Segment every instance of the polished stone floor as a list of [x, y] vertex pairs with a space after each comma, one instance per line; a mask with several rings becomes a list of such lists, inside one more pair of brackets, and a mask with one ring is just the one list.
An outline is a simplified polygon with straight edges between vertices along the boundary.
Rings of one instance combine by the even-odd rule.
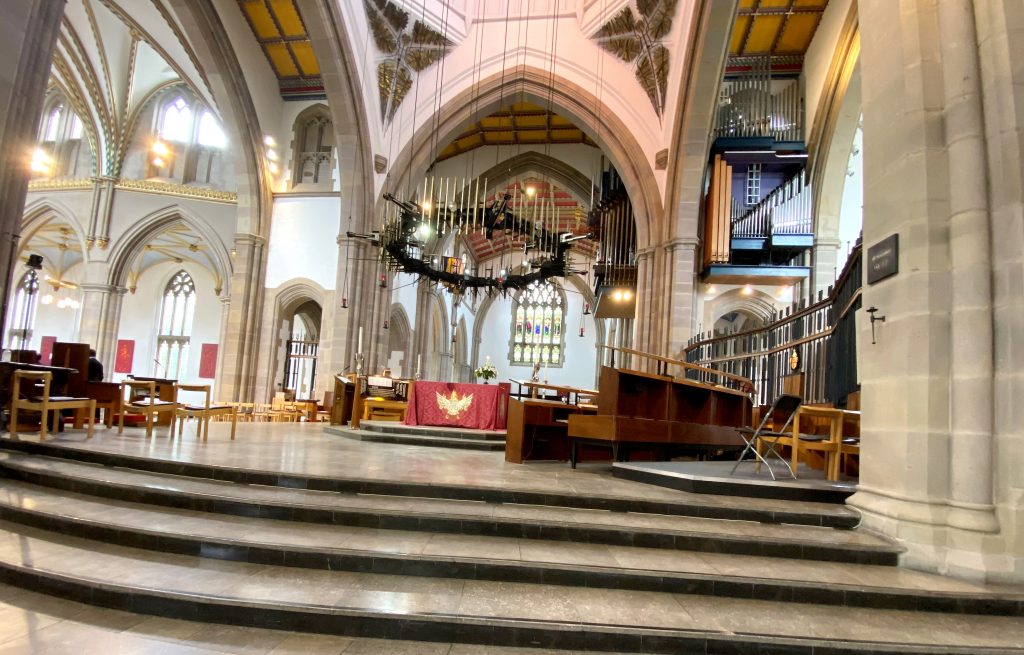
[[83, 431], [66, 431], [57, 439], [64, 445], [114, 453], [212, 465], [320, 476], [469, 486], [542, 492], [673, 501], [690, 498], [702, 504], [790, 511], [803, 508], [818, 512], [845, 513], [851, 511], [838, 505], [692, 494], [614, 478], [610, 462], [581, 463], [575, 471], [565, 462], [537, 462], [518, 464], [504, 462], [504, 452], [483, 452], [393, 444], [362, 442], [324, 433], [320, 423], [239, 423], [235, 443], [228, 439], [229, 424], [213, 423], [208, 441], [195, 439], [195, 427], [187, 426], [185, 437], [170, 441], [165, 428], [148, 440], [142, 429], [128, 429], [120, 436], [116, 430], [97, 429], [94, 439], [86, 440]]

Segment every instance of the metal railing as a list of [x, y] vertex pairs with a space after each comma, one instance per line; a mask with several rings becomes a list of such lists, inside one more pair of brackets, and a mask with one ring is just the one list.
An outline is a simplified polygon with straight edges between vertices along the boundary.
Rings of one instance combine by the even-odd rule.
[[768, 237], [774, 234], [813, 234], [813, 201], [811, 186], [805, 179], [804, 170], [800, 172], [776, 188], [757, 204], [738, 217], [732, 220], [732, 237]]
[[805, 403], [839, 403], [850, 393], [858, 390], [855, 315], [861, 306], [862, 250], [858, 244], [851, 253], [843, 272], [826, 297], [821, 293], [817, 302], [806, 307], [790, 307], [763, 326], [730, 334], [702, 334], [690, 340], [685, 351], [685, 359], [692, 365], [750, 379], [754, 387], [755, 403], [769, 405], [783, 391], [785, 374], [803, 373], [802, 392]]

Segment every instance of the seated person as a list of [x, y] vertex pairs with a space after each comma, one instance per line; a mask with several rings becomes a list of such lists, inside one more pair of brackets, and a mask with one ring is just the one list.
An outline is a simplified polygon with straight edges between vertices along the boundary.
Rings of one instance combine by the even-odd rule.
[[104, 376], [104, 371], [103, 364], [98, 360], [95, 349], [90, 349], [89, 354], [87, 380], [91, 382], [94, 381], [102, 381]]

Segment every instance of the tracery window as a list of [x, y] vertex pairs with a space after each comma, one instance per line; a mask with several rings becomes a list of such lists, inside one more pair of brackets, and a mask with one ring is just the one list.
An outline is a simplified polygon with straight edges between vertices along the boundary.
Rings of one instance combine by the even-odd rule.
[[224, 176], [223, 168], [226, 155], [227, 137], [215, 114], [195, 100], [176, 91], [165, 102], [157, 106], [155, 131], [158, 141], [152, 144], [148, 162], [148, 176], [168, 179], [185, 184], [193, 183], [218, 186], [223, 182]]
[[183, 96], [179, 96], [165, 106], [158, 130], [159, 136], [169, 141], [178, 142], [188, 142], [192, 128], [192, 112]]
[[304, 184], [329, 188], [333, 184], [332, 175], [334, 164], [333, 160], [334, 142], [333, 128], [330, 116], [325, 108], [298, 117], [294, 126], [294, 157], [293, 186]]
[[87, 142], [83, 139], [84, 127], [82, 120], [75, 112], [67, 108], [63, 99], [58, 96], [52, 96], [47, 101], [38, 133], [38, 146], [33, 153], [31, 169], [35, 177], [53, 178], [72, 177], [83, 177], [91, 174], [92, 165], [91, 151]]
[[512, 323], [512, 338], [510, 358], [511, 363], [524, 365], [537, 362], [560, 366], [563, 360], [564, 350], [563, 328], [565, 311], [561, 292], [555, 285], [548, 281], [533, 283], [525, 289], [514, 304]]
[[42, 141], [47, 142], [53, 142], [57, 140], [61, 115], [63, 108], [59, 103], [52, 110], [48, 116], [43, 130]]
[[36, 315], [39, 280], [35, 269], [29, 269], [22, 277], [15, 291], [11, 310], [8, 320], [8, 347], [12, 349], [24, 349], [30, 341]]
[[184, 376], [187, 363], [195, 304], [195, 286], [193, 280], [186, 271], [182, 270], [175, 274], [166, 286], [162, 304], [157, 343], [157, 360], [160, 366], [156, 372], [160, 377], [177, 378]]

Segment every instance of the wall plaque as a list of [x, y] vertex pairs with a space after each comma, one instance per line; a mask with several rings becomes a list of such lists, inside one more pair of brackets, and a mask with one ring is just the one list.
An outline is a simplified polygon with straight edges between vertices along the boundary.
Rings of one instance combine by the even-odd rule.
[[898, 234], [894, 234], [889, 237], [870, 247], [867, 253], [867, 284], [873, 284], [898, 273]]

